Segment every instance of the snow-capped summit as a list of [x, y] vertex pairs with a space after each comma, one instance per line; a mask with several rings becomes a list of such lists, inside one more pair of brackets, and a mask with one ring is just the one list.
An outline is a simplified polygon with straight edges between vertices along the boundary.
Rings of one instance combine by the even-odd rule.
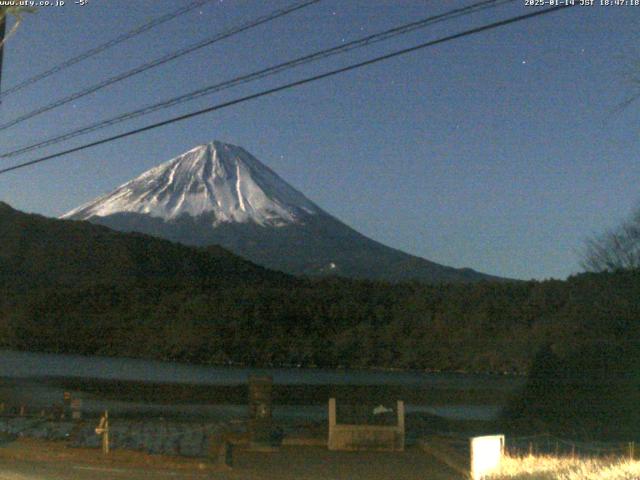
[[121, 186], [114, 191], [67, 213], [62, 218], [86, 219], [124, 213], [144, 214], [165, 220], [173, 220], [184, 214], [195, 217], [212, 212], [214, 225], [227, 222], [247, 223], [251, 222], [263, 226], [281, 226], [301, 221], [303, 217], [321, 212], [318, 207], [245, 150], [237, 146], [216, 141], [197, 147], [146, 172]]
[[63, 218], [90, 221], [119, 231], [144, 233], [188, 245], [199, 246], [219, 245], [259, 265], [292, 274], [315, 275], [331, 275], [392, 281], [419, 279], [430, 282], [465, 282], [492, 278], [469, 269], [454, 269], [390, 248], [364, 236], [321, 209], [242, 148], [215, 141], [198, 147], [150, 170], [113, 191], [66, 214]]

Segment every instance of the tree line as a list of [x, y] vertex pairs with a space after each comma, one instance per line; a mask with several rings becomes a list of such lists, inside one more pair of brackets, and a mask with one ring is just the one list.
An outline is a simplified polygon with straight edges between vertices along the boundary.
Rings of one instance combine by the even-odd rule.
[[638, 340], [638, 319], [640, 315], [640, 271], [630, 270], [579, 274], [564, 281], [498, 282], [428, 285], [416, 282], [394, 284], [333, 278], [297, 278], [260, 268], [219, 248], [191, 248], [139, 234], [123, 234], [84, 222], [61, 221], [20, 213], [0, 203], [0, 345], [6, 348], [65, 353], [118, 355], [213, 364], [235, 364], [260, 366], [297, 365], [310, 367], [393, 368], [458, 371], [526, 373], [540, 349], [550, 344], [562, 356], [594, 341], [627, 342]]

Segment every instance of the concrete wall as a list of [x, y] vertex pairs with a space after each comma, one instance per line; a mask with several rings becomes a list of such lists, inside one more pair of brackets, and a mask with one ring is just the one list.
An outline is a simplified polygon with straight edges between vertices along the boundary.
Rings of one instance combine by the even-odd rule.
[[404, 413], [404, 404], [401, 400], [397, 402], [397, 424], [393, 426], [373, 425], [361, 425], [341, 424], [337, 423], [336, 408], [336, 403], [334, 398], [329, 400], [329, 423], [328, 446], [328, 450], [343, 450], [347, 451], [366, 450], [395, 451], [404, 451], [405, 436]]

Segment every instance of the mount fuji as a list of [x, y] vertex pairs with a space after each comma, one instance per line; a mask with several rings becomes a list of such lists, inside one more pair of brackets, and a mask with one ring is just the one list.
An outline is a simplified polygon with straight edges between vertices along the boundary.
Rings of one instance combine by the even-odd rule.
[[418, 280], [433, 282], [470, 282], [497, 278], [468, 269], [458, 269], [437, 264], [383, 245], [364, 236], [324, 211], [241, 147], [215, 141], [197, 147], [144, 173], [113, 191], [63, 215], [62, 219], [85, 220], [121, 231], [145, 233], [192, 246], [220, 245], [234, 253], [266, 267], [298, 275], [339, 275], [347, 277], [393, 281]]

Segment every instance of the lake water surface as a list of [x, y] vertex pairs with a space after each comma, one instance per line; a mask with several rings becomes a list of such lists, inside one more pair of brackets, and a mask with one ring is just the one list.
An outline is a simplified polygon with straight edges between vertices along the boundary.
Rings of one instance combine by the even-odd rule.
[[[55, 387], [55, 378], [88, 378], [109, 381], [117, 380], [126, 381], [222, 386], [242, 385], [247, 383], [248, 375], [271, 375], [276, 385], [343, 385], [350, 386], [369, 385], [440, 389], [512, 391], [522, 383], [522, 379], [505, 376], [393, 371], [304, 369], [292, 368], [263, 369], [232, 367], [215, 367], [135, 359], [35, 353], [0, 350], [0, 376], [5, 379], [0, 394], [7, 388], [17, 390], [21, 398], [26, 397], [32, 403], [47, 405], [60, 399], [62, 389]], [[109, 401], [85, 395], [83, 408], [89, 411], [99, 411], [106, 408], [122, 412], [143, 410], [152, 414], [169, 414], [178, 408], [181, 412], [196, 414], [205, 412], [226, 417], [241, 415], [246, 411], [246, 405], [184, 405], [176, 406]], [[456, 419], [491, 419], [500, 412], [500, 405], [432, 405], [415, 403], [407, 404], [407, 412], [425, 412]], [[319, 405], [301, 405], [275, 408], [274, 415], [315, 419], [325, 419], [327, 409]], [[41, 383], [39, 379], [53, 377], [54, 382]]]

